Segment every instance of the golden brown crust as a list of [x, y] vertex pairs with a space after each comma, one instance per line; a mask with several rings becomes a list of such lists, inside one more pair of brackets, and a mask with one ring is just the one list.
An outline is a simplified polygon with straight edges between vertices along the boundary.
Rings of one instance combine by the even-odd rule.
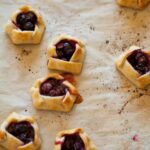
[[[62, 143], [64, 139], [63, 136], [67, 134], [71, 134], [78, 133], [83, 141], [85, 146], [85, 149], [88, 150], [96, 150], [95, 144], [94, 146], [93, 144], [87, 135], [83, 130], [82, 128], [74, 128], [76, 129], [66, 130], [62, 131], [58, 133], [56, 138], [55, 143], [59, 143], [59, 144], [55, 144], [54, 149], [55, 150], [61, 150], [61, 141]], [[59, 142], [60, 140], [60, 143]]]
[[66, 80], [75, 86], [76, 86], [76, 81], [73, 75], [68, 73], [64, 73], [62, 74], [61, 74], [64, 78]]
[[[80, 95], [75, 87], [69, 81], [65, 80], [65, 78], [59, 74], [53, 73], [49, 73], [46, 77], [42, 78], [39, 79], [35, 81], [34, 85], [31, 89], [31, 95], [33, 100], [33, 104], [35, 108], [45, 110], [54, 110], [58, 111], [69, 112], [72, 108], [74, 104], [74, 103], [78, 103], [82, 101], [83, 100], [78, 98]], [[42, 83], [50, 77], [58, 79], [60, 79], [64, 80], [63, 83], [63, 84], [67, 86], [69, 90], [67, 91], [66, 95], [62, 96], [57, 96], [53, 97], [49, 96], [45, 96], [41, 95], [39, 91], [41, 83]]]
[[[79, 74], [80, 73], [82, 69], [83, 63], [85, 52], [84, 47], [85, 47], [83, 43], [79, 40], [73, 37], [66, 35], [62, 35], [52, 41], [48, 47], [48, 68], [51, 69], [58, 70], [71, 73], [75, 74]], [[76, 47], [76, 49], [73, 55], [70, 60], [71, 61], [65, 61], [58, 59], [52, 57], [57, 56], [56, 51], [56, 47], [55, 45], [62, 40], [65, 40], [63, 39], [73, 40], [77, 42]]]
[[137, 9], [141, 9], [145, 7], [147, 4], [148, 6], [148, 4], [150, 1], [150, 0], [117, 0], [117, 3], [121, 6], [129, 7], [132, 8]]
[[[7, 33], [14, 44], [36, 44], [40, 43], [41, 40], [45, 29], [45, 24], [41, 15], [41, 14], [30, 6], [25, 5], [25, 6], [20, 7], [17, 11], [12, 14], [11, 18], [6, 25], [5, 29], [6, 33]], [[35, 27], [35, 30], [33, 31], [22, 31], [17, 27], [16, 26], [14, 23], [16, 22], [16, 18], [19, 13], [24, 12], [29, 12], [27, 11], [31, 11], [35, 13], [37, 17], [37, 23]]]
[[[116, 65], [117, 69], [121, 72], [134, 84], [138, 87], [140, 88], [144, 88], [150, 84], [150, 72], [147, 73], [143, 75], [140, 75], [131, 65], [128, 61], [127, 58], [132, 52], [133, 51], [138, 49], [142, 49], [139, 47], [135, 46], [131, 46], [128, 50], [119, 57], [116, 61]], [[150, 57], [150, 51], [141, 50], [143, 51], [149, 55]]]
[[[16, 113], [9, 114], [11, 115], [3, 122], [0, 128], [0, 145], [4, 147], [9, 150], [11, 146], [11, 150], [36, 150], [40, 147], [41, 143], [41, 141], [39, 135], [39, 131], [38, 126], [35, 120], [34, 119], [34, 118], [28, 116], [20, 115]], [[34, 141], [24, 145], [23, 142], [18, 139], [6, 131], [6, 127], [12, 122], [14, 122], [14, 121], [18, 122], [21, 121], [27, 121], [31, 124], [34, 129], [34, 135], [35, 133]]]

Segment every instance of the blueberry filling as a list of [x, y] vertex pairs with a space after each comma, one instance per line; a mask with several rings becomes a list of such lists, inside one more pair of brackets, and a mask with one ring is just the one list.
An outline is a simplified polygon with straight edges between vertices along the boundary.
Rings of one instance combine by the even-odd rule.
[[145, 53], [140, 50], [142, 49], [138, 49], [138, 50], [133, 51], [130, 56], [129, 55], [127, 59], [128, 61], [136, 71], [142, 75], [150, 71], [150, 57]]
[[16, 20], [17, 28], [18, 26], [21, 30], [25, 31], [23, 30], [33, 31], [35, 29], [35, 25], [37, 22], [37, 17], [33, 12], [29, 11], [29, 12], [17, 14], [19, 15], [17, 17]]
[[70, 40], [64, 40], [60, 41], [60, 42], [56, 44], [56, 49], [57, 57], [55, 58], [61, 59], [65, 61], [69, 61], [75, 51], [76, 47], [76, 41]]
[[78, 133], [74, 133], [76, 134], [68, 134], [63, 137], [65, 138], [64, 141], [61, 146], [61, 150], [85, 150], [85, 145], [83, 141]]
[[67, 87], [62, 83], [63, 81], [64, 80], [59, 80], [52, 78], [50, 78], [48, 79], [41, 84], [40, 89], [40, 93], [41, 95], [50, 96], [61, 96], [65, 95], [67, 91]]
[[6, 129], [8, 132], [14, 136], [19, 139], [25, 144], [29, 143], [33, 141], [34, 141], [34, 130], [30, 123], [26, 121], [21, 121], [23, 122], [14, 122], [10, 123], [8, 127]]

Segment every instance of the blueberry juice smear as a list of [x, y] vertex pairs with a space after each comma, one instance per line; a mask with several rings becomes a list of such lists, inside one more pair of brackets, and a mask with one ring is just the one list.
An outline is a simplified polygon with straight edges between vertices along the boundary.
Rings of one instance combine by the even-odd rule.
[[27, 12], [26, 12], [18, 14], [18, 15], [16, 19], [17, 26], [23, 31], [25, 30], [30, 31], [34, 31], [35, 27], [35, 25], [37, 22], [37, 16], [31, 11]]
[[52, 78], [50, 78], [48, 79], [41, 84], [40, 89], [40, 93], [41, 95], [50, 96], [61, 96], [65, 95], [67, 91], [67, 87], [62, 83], [63, 81], [64, 80], [59, 80]]
[[64, 40], [60, 41], [60, 42], [56, 44], [56, 48], [57, 58], [60, 59], [64, 60], [65, 61], [69, 61], [75, 51], [76, 47], [76, 41], [70, 40]]
[[135, 70], [138, 70], [136, 71], [142, 75], [145, 74], [150, 71], [150, 57], [145, 53], [140, 50], [142, 49], [138, 49], [138, 50], [133, 51], [130, 56], [129, 55], [127, 59], [128, 61], [132, 66]]
[[69, 134], [64, 136], [65, 140], [64, 138], [64, 141], [61, 146], [61, 150], [85, 150], [85, 145], [83, 141], [78, 133], [74, 133], [76, 134]]
[[25, 144], [29, 143], [33, 141], [34, 141], [34, 130], [30, 123], [26, 121], [21, 121], [23, 122], [14, 122], [10, 123], [8, 127], [6, 129], [8, 132], [20, 140]]

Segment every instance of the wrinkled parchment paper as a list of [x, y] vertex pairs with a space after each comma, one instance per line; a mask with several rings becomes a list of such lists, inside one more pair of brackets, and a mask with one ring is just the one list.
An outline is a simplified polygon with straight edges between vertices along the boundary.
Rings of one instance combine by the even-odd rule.
[[[40, 132], [42, 140], [42, 150], [53, 150], [55, 137], [58, 132], [65, 129], [69, 129], [77, 127], [82, 127], [88, 134], [99, 150], [150, 150], [150, 87], [145, 90], [140, 90], [136, 88], [121, 74], [117, 71], [114, 65], [114, 61], [118, 55], [122, 53], [126, 47], [133, 45], [141, 46], [146, 49], [150, 49], [150, 5], [142, 11], [138, 11], [117, 6], [114, 0], [27, 0], [0, 0], [0, 123], [13, 111], [23, 114], [32, 115], [36, 118], [40, 128]], [[47, 61], [47, 46], [50, 41], [61, 33], [66, 33], [76, 37], [82, 40], [86, 43], [86, 56], [82, 73], [78, 76], [76, 76], [77, 86], [84, 99], [83, 103], [75, 106], [70, 113], [63, 113], [51, 111], [38, 111], [33, 108], [29, 90], [33, 83], [36, 79], [45, 75], [48, 71], [46, 63]], [[4, 27], [12, 12], [23, 4], [28, 4], [39, 10], [43, 15], [46, 25], [46, 31], [42, 42], [38, 45], [20, 45], [22, 46], [13, 45], [4, 31]]]

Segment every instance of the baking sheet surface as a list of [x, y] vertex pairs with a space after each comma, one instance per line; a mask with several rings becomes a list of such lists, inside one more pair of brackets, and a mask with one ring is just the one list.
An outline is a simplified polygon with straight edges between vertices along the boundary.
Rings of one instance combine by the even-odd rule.
[[[40, 132], [42, 140], [42, 150], [52, 150], [54, 146], [54, 142], [57, 132], [65, 129], [69, 129], [77, 127], [82, 127], [88, 134], [99, 150], [150, 150], [150, 87], [146, 90], [140, 90], [136, 88], [115, 69], [114, 62], [118, 55], [122, 53], [126, 47], [133, 45], [143, 46], [146, 49], [150, 49], [150, 6], [141, 11], [139, 11], [118, 7], [114, 0], [32, 0], [0, 0], [0, 86], [0, 123], [13, 111], [24, 114], [32, 115], [36, 118], [40, 128]], [[76, 37], [82, 40], [86, 43], [86, 56], [82, 73], [78, 76], [76, 76], [77, 86], [84, 99], [83, 103], [75, 106], [70, 113], [64, 113], [49, 111], [38, 111], [33, 108], [29, 90], [35, 80], [40, 77], [46, 75], [48, 71], [46, 66], [47, 58], [46, 50], [49, 42], [61, 33], [66, 33]], [[4, 27], [12, 12], [14, 12], [17, 8], [24, 4], [28, 4], [39, 10], [43, 15], [46, 25], [46, 31], [40, 45], [26, 45], [19, 46], [13, 45], [4, 31]]]

